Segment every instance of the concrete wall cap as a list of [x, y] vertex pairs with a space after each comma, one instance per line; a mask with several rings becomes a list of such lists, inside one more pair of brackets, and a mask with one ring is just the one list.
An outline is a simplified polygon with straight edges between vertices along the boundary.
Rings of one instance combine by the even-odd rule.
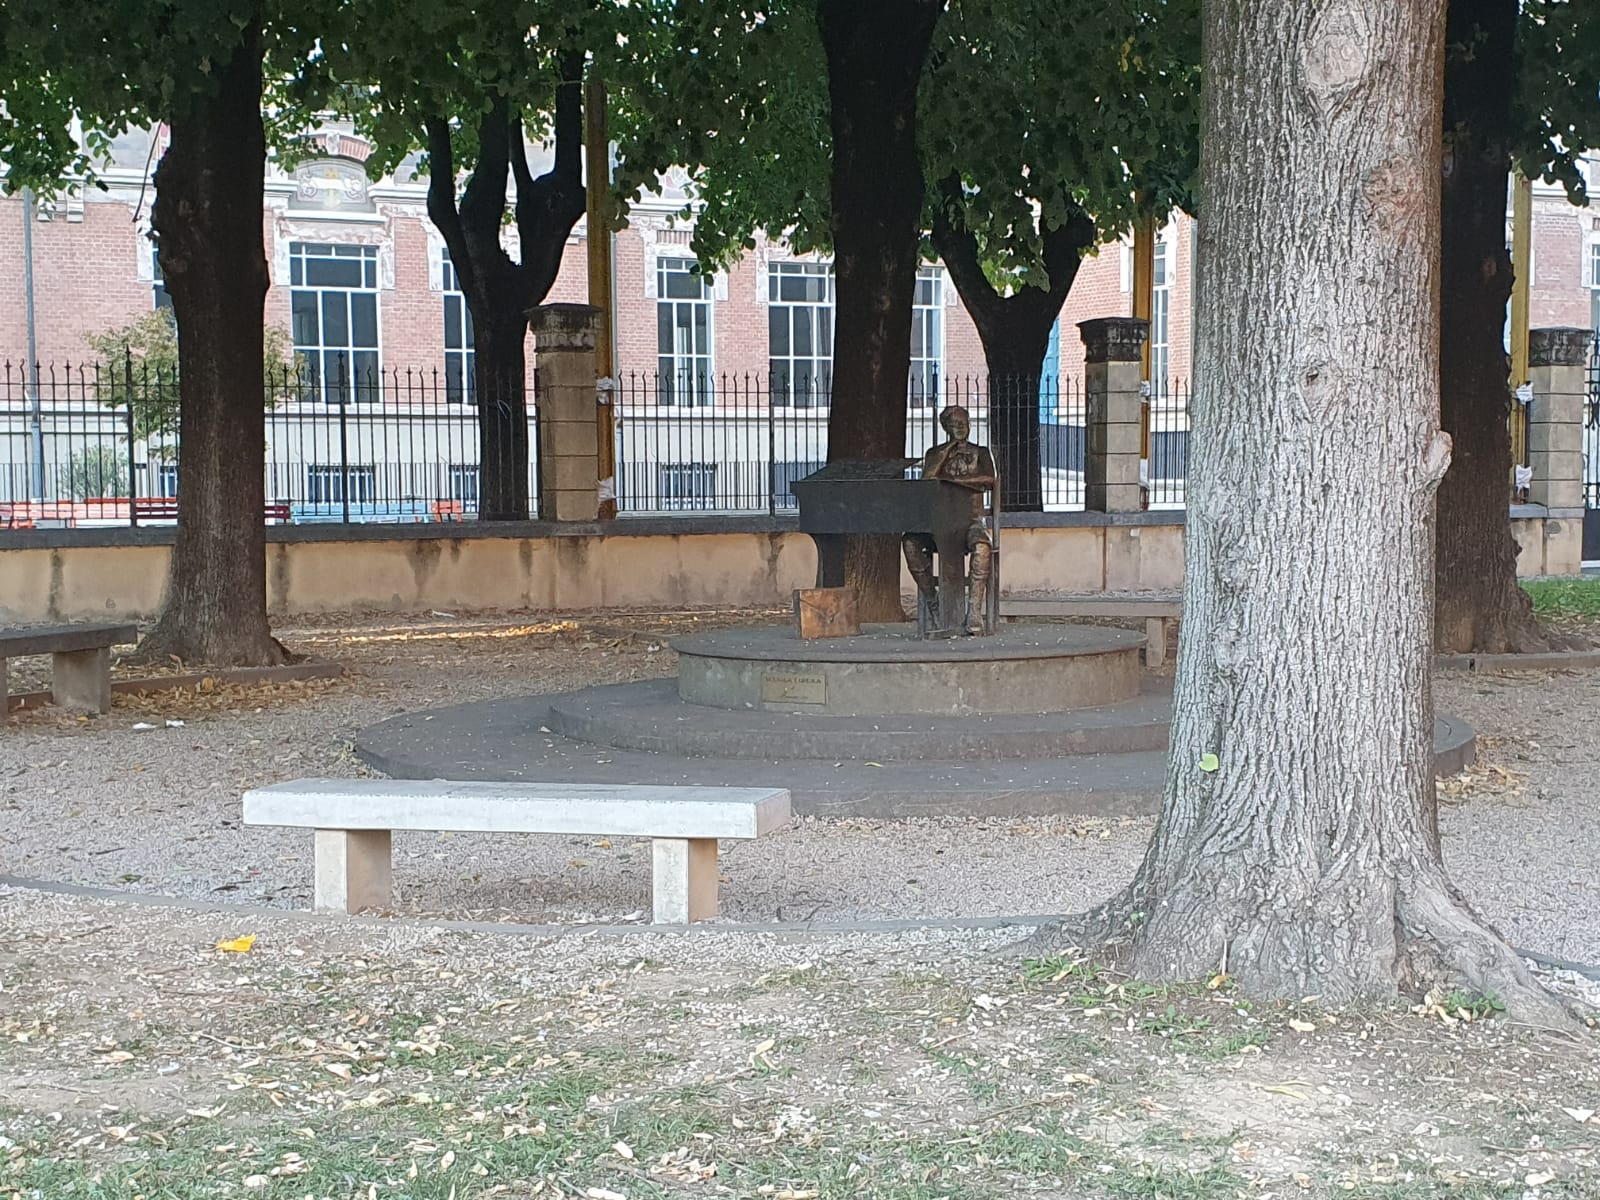
[[1545, 327], [1529, 330], [1529, 367], [1570, 366], [1581, 366], [1587, 363], [1596, 334], [1584, 327]]
[[1085, 363], [1118, 362], [1135, 362], [1141, 360], [1142, 350], [1150, 323], [1145, 319], [1129, 317], [1108, 317], [1079, 322], [1078, 328], [1085, 347]]
[[593, 350], [596, 346], [601, 309], [591, 305], [572, 303], [554, 303], [536, 306], [527, 312], [530, 330], [537, 338], [537, 349], [542, 352], [554, 350]]

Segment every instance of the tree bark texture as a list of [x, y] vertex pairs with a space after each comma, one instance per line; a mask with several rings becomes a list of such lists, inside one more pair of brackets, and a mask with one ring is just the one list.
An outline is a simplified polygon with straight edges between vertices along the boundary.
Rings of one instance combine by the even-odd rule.
[[[582, 52], [564, 54], [555, 96], [554, 161], [549, 172], [534, 178], [526, 159], [521, 115], [503, 95], [488, 97], [478, 131], [478, 159], [458, 203], [454, 159], [448, 123], [440, 117], [425, 124], [432, 162], [427, 211], [448, 246], [473, 325], [475, 344], [474, 382], [480, 441], [479, 518], [483, 520], [526, 520], [530, 515], [529, 443], [526, 386], [527, 311], [545, 299], [556, 278], [567, 238], [587, 207], [582, 172]], [[520, 243], [520, 263], [508, 256], [500, 239], [508, 203], [508, 177], [517, 182], [514, 215]]]
[[942, 180], [933, 220], [933, 241], [966, 308], [971, 313], [985, 352], [990, 404], [990, 441], [1000, 472], [1003, 509], [1014, 511], [1043, 511], [1039, 389], [1051, 331], [1075, 279], [1084, 252], [1096, 243], [1095, 223], [1082, 211], [1062, 226], [1042, 231], [1043, 251], [1048, 287], [1024, 287], [1003, 296], [985, 274], [976, 237], [959, 223], [960, 180]]
[[1432, 765], [1433, 708], [1430, 688], [1434, 494], [1449, 462], [1450, 439], [1437, 428], [1439, 129], [1444, 0], [1213, 0], [1205, 5], [1202, 268], [1188, 501], [1185, 602], [1164, 806], [1136, 881], [1084, 926], [1129, 931], [1132, 968], [1144, 977], [1193, 978], [1226, 971], [1252, 997], [1320, 996], [1332, 1002], [1417, 992], [1439, 983], [1493, 993], [1529, 1019], [1564, 1020], [1564, 1009], [1533, 982], [1514, 951], [1472, 911], [1448, 879], [1440, 861]]
[[1503, 338], [1505, 311], [1512, 285], [1512, 266], [1505, 244], [1505, 210], [1510, 166], [1515, 37], [1519, 0], [1449, 0], [1444, 81], [1440, 369], [1441, 425], [1454, 441], [1452, 463], [1438, 494], [1436, 645], [1441, 652], [1498, 653], [1549, 649], [1532, 616], [1531, 600], [1516, 583], [1516, 544], [1508, 515], [1512, 461], [1508, 419], [1512, 403]]
[[265, 138], [262, 119], [263, 45], [259, 21], [244, 29], [240, 46], [215, 74], [215, 92], [195, 98], [169, 121], [170, 143], [156, 171], [152, 224], [177, 326], [180, 370], [178, 522], [165, 601], [156, 625], [141, 647], [144, 656], [215, 665], [262, 666], [283, 663], [288, 655], [270, 634], [266, 608], [263, 353], [264, 306], [268, 283], [261, 214], [265, 167]]
[[[938, 0], [818, 0], [818, 24], [827, 63], [832, 135], [831, 189], [836, 305], [832, 400], [828, 426], [830, 460], [905, 456], [913, 292], [918, 261], [924, 186], [916, 139], [917, 89], [942, 5]], [[901, 620], [899, 536], [850, 538], [846, 554], [846, 578], [856, 591], [863, 620]]]

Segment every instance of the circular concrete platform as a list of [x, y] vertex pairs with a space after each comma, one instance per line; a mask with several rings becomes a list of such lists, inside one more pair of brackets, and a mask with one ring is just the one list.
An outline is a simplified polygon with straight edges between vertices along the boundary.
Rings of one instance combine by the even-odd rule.
[[[932, 719], [893, 721], [702, 709], [672, 701], [670, 680], [662, 680], [651, 691], [625, 692], [645, 685], [622, 684], [575, 693], [477, 702], [397, 716], [360, 732], [354, 750], [367, 765], [396, 778], [591, 783], [633, 783], [785, 787], [797, 814], [868, 818], [1152, 814], [1158, 810], [1165, 777], [1164, 695], [1147, 692], [1126, 704], [1074, 715], [1077, 725], [1011, 716], [993, 718], [972, 741], [946, 740], [941, 756], [924, 756], [931, 735], [943, 735], [950, 726]], [[1435, 725], [1436, 772], [1452, 774], [1474, 761], [1474, 732], [1460, 720], [1442, 716]], [[610, 721], [636, 703], [642, 713], [656, 710], [625, 748], [581, 740], [558, 731], [564, 725], [576, 732], [586, 720]], [[725, 738], [711, 725], [689, 727], [671, 753], [649, 747], [674, 703], [678, 713], [723, 718]], [[1074, 738], [1126, 737], [1126, 752], [1025, 754], [1028, 738], [1066, 751]], [[854, 755], [804, 757], [835, 738], [846, 738]], [[983, 745], [1016, 751], [1019, 757], [978, 757]], [[752, 755], [737, 755], [729, 748], [747, 739]], [[787, 746], [776, 740], [786, 725], [791, 736]]]
[[1061, 713], [952, 716], [900, 714], [867, 718], [818, 714], [801, 718], [784, 711], [714, 708], [684, 703], [672, 678], [603, 686], [551, 697], [547, 725], [555, 733], [577, 741], [616, 748], [699, 758], [860, 760], [864, 761], [1038, 759], [1090, 754], [1117, 754], [1166, 748], [1171, 705], [1168, 689], [1154, 682], [1133, 700]]
[[672, 643], [679, 656], [678, 696], [688, 704], [711, 708], [850, 717], [905, 716], [961, 716], [1060, 713], [1126, 702], [1138, 695], [1143, 635], [1124, 630], [1075, 625], [1005, 625], [991, 636], [922, 640], [906, 625], [868, 626], [856, 637], [803, 640], [789, 627], [722, 630], [682, 638]]

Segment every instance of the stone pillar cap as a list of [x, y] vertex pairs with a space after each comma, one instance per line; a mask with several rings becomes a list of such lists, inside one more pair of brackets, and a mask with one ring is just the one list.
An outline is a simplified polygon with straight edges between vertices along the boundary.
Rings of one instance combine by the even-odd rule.
[[1583, 327], [1543, 327], [1529, 330], [1529, 367], [1580, 366], [1587, 364], [1596, 336], [1593, 330]]
[[538, 348], [542, 350], [575, 349], [592, 349], [596, 346], [601, 310], [595, 306], [577, 303], [554, 303], [535, 306], [527, 311], [529, 328], [538, 339]]
[[1120, 316], [1094, 319], [1078, 323], [1078, 327], [1085, 346], [1085, 363], [1122, 362], [1137, 362], [1141, 360], [1143, 347], [1148, 331], [1149, 323], [1146, 319]]

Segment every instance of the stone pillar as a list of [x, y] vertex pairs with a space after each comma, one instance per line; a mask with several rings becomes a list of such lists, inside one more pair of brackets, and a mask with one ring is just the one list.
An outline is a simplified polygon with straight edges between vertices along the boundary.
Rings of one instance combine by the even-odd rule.
[[1080, 322], [1078, 326], [1085, 348], [1085, 390], [1087, 415], [1085, 477], [1085, 509], [1100, 512], [1130, 512], [1142, 509], [1140, 474], [1142, 435], [1141, 352], [1148, 330], [1148, 322], [1139, 318], [1113, 317]]
[[1583, 425], [1587, 395], [1586, 369], [1594, 335], [1589, 329], [1576, 327], [1531, 329], [1529, 336], [1529, 380], [1534, 394], [1527, 413], [1528, 464], [1532, 471], [1529, 501], [1553, 509], [1580, 510], [1584, 503], [1582, 478], [1583, 458]]
[[597, 339], [600, 309], [584, 304], [546, 304], [529, 310], [529, 325], [536, 339], [536, 397], [538, 441], [539, 518], [553, 521], [595, 521], [598, 515]]

